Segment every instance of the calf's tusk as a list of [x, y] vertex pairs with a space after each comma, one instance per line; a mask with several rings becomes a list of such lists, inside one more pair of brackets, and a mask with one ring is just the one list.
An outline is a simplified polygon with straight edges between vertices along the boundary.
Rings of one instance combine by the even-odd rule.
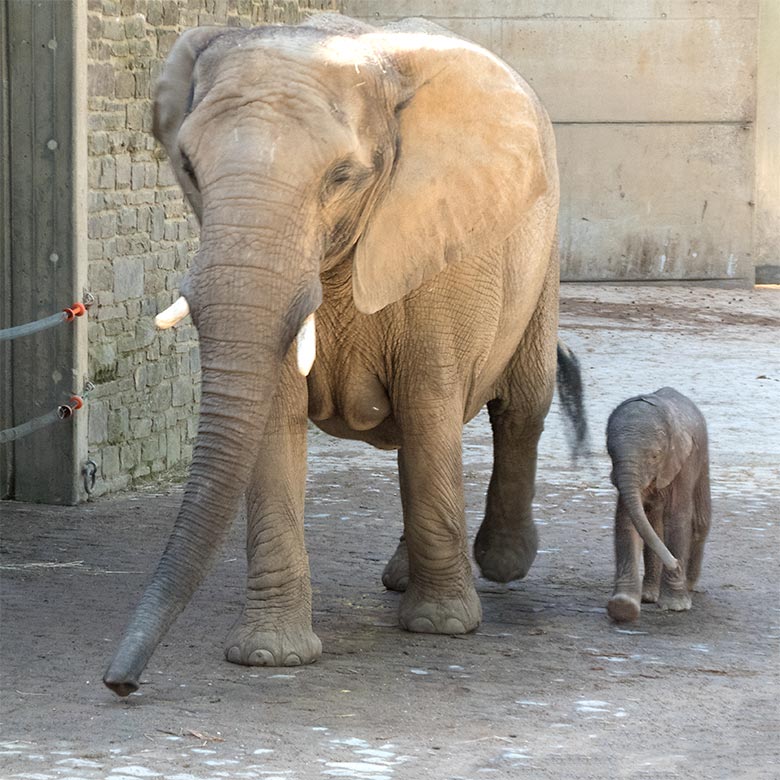
[[315, 316], [313, 312], [306, 319], [302, 325], [296, 337], [297, 355], [297, 367], [300, 374], [304, 376], [308, 376], [315, 360], [316, 354], [316, 341]]
[[155, 324], [158, 329], [167, 329], [175, 325], [187, 316], [190, 312], [189, 305], [185, 298], [181, 296], [170, 306], [155, 317]]

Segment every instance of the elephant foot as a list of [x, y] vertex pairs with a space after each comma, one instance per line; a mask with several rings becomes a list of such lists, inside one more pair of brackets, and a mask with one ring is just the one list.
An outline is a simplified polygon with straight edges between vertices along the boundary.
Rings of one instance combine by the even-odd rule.
[[474, 543], [474, 555], [483, 577], [494, 582], [504, 583], [524, 578], [527, 574], [536, 556], [538, 547], [538, 535], [535, 524], [531, 523], [511, 533], [505, 532], [492, 532], [483, 526], [478, 533]]
[[402, 628], [411, 632], [442, 634], [464, 634], [475, 630], [481, 622], [481, 604], [472, 583], [461, 597], [432, 600], [417, 594], [412, 586], [403, 595], [399, 610], [399, 622]]
[[297, 666], [312, 663], [320, 657], [322, 650], [321, 641], [312, 630], [310, 626], [299, 627], [295, 626], [284, 629], [269, 629], [242, 620], [230, 632], [225, 647], [225, 658], [232, 663], [250, 666]]
[[403, 592], [407, 589], [409, 581], [409, 569], [408, 552], [404, 537], [402, 536], [396, 550], [391, 558], [386, 565], [382, 575], [382, 584], [389, 590]]
[[658, 599], [658, 606], [661, 610], [670, 611], [683, 611], [690, 610], [692, 604], [691, 595], [687, 592], [674, 592], [672, 593], [662, 593]]
[[659, 589], [657, 585], [655, 586], [643, 586], [641, 600], [644, 603], [655, 603], [658, 601], [659, 593]]
[[610, 618], [616, 622], [628, 622], [635, 621], [639, 618], [640, 612], [640, 602], [634, 597], [624, 593], [615, 593], [609, 601], [607, 607], [607, 611]]

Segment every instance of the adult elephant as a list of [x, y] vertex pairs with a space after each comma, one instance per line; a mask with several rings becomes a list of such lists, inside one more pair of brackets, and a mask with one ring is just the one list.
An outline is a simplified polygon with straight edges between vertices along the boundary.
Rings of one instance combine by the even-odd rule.
[[[120, 696], [131, 692], [159, 640], [198, 586], [245, 493], [248, 510], [248, 586], [246, 606], [226, 645], [227, 660], [242, 664], [295, 665], [315, 661], [322, 647], [311, 626], [311, 590], [303, 530], [307, 415], [326, 432], [398, 450], [409, 580], [400, 604], [400, 623], [407, 630], [450, 634], [474, 630], [482, 617], [467, 553], [461, 456], [461, 427], [488, 403], [496, 453], [484, 520], [474, 546], [483, 575], [502, 582], [525, 576], [537, 550], [531, 510], [537, 446], [555, 383], [559, 268], [555, 230], [559, 196], [553, 134], [547, 115], [528, 85], [494, 55], [425, 22], [408, 21], [380, 30], [341, 17], [319, 16], [300, 26], [253, 29], [198, 28], [185, 33], [174, 46], [155, 90], [154, 129], [201, 224], [200, 247], [181, 289], [184, 301], [157, 319], [168, 326], [189, 309], [201, 340], [202, 384], [200, 423], [183, 503], [167, 548], [103, 680]], [[312, 367], [315, 314], [317, 358]]]

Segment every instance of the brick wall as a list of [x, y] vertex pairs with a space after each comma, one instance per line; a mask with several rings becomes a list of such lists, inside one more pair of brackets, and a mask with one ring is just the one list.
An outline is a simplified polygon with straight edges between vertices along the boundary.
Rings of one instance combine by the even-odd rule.
[[151, 87], [180, 31], [201, 24], [250, 26], [266, 22], [296, 22], [305, 10], [333, 9], [338, 3], [329, 0], [88, 0], [89, 75], [89, 288], [98, 300], [91, 313], [89, 331], [89, 374], [96, 387], [89, 399], [89, 456], [98, 464], [96, 495], [120, 489], [150, 478], [183, 471], [189, 462], [197, 421], [199, 366], [196, 332], [190, 324], [159, 333], [154, 331], [152, 318], [178, 295], [178, 284], [197, 245], [197, 224], [184, 202], [164, 154], [151, 135]]

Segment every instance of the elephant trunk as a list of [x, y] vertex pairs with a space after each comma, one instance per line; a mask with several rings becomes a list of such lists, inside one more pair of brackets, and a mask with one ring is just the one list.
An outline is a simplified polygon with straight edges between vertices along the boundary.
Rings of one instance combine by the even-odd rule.
[[183, 501], [169, 540], [153, 578], [148, 585], [104, 677], [104, 683], [120, 696], [127, 696], [139, 687], [139, 678], [160, 640], [185, 606], [204, 577], [229, 528], [252, 472], [285, 355], [304, 319], [319, 305], [320, 283], [309, 275], [306, 281], [281, 283], [275, 273], [272, 289], [266, 291], [262, 305], [257, 302], [258, 283], [250, 284], [244, 271], [219, 291], [219, 280], [236, 276], [227, 270], [203, 273], [201, 268], [184, 291], [188, 295], [199, 334], [202, 372], [202, 393], [198, 433]]
[[656, 533], [648, 519], [644, 509], [639, 479], [629, 466], [622, 465], [615, 468], [614, 473], [615, 483], [622, 501], [636, 530], [642, 539], [661, 560], [664, 566], [671, 571], [679, 571], [680, 567], [679, 563]]

